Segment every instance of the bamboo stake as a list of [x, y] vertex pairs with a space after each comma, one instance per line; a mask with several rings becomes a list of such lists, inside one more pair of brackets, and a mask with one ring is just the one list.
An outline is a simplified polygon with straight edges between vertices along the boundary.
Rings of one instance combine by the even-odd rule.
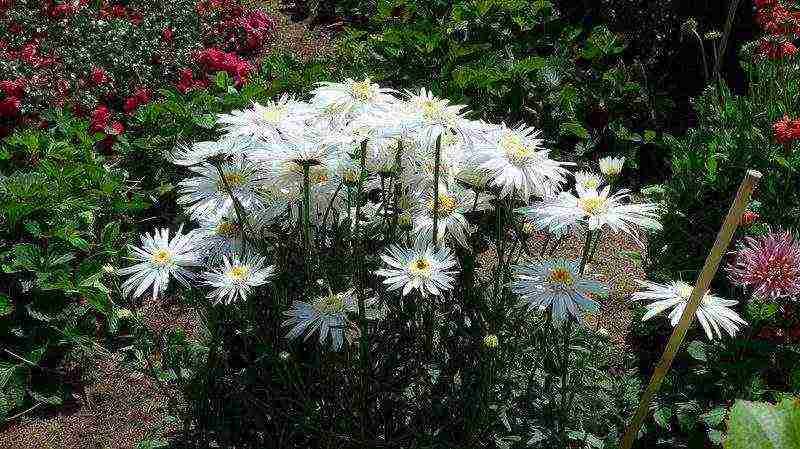
[[733, 235], [749, 202], [751, 195], [762, 175], [759, 171], [749, 170], [741, 184], [735, 198], [718, 234], [713, 247], [706, 260], [702, 271], [696, 282], [685, 309], [667, 344], [666, 348], [659, 362], [656, 366], [647, 388], [641, 399], [637, 410], [622, 440], [621, 449], [630, 449], [649, 410], [650, 403], [659, 389], [664, 378], [669, 369], [693, 319], [702, 299], [717, 271], [721, 259], [727, 250]]

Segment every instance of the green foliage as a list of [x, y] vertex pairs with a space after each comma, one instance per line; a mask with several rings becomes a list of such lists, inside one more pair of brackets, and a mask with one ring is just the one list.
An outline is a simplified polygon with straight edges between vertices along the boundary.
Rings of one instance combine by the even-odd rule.
[[65, 115], [53, 116], [54, 127], [44, 130], [24, 130], [10, 136], [0, 143], [0, 170], [8, 175], [0, 178], [0, 270], [0, 335], [5, 343], [0, 358], [0, 419], [4, 419], [14, 410], [29, 404], [59, 404], [63, 397], [55, 365], [64, 351], [74, 347], [91, 350], [96, 332], [116, 332], [119, 326], [118, 307], [112, 300], [113, 279], [108, 268], [117, 265], [121, 249], [130, 236], [134, 217], [149, 205], [134, 189], [128, 175], [112, 157], [104, 157], [94, 148], [102, 144], [100, 137], [87, 134], [87, 123]]
[[450, 1], [434, 2], [407, 0], [377, 1], [367, 23], [350, 29], [343, 39], [342, 46], [353, 54], [353, 59], [363, 62], [367, 74], [399, 88], [411, 89], [427, 85], [438, 95], [469, 106], [479, 118], [490, 120], [523, 121], [544, 130], [549, 139], [558, 143], [557, 147], [574, 151], [579, 155], [600, 151], [630, 154], [642, 144], [654, 141], [658, 115], [666, 112], [666, 102], [655, 107], [656, 98], [648, 89], [641, 67], [622, 58], [627, 42], [603, 25], [586, 29], [565, 21], [551, 2], [543, 0], [493, 1]]
[[728, 426], [729, 432], [724, 444], [724, 449], [747, 449], [756, 447], [766, 449], [788, 449], [800, 447], [800, 401], [787, 399], [775, 405], [745, 401], [737, 401], [731, 411], [731, 416]]
[[674, 277], [678, 273], [691, 275], [701, 267], [740, 183], [748, 169], [759, 170], [763, 175], [755, 195], [759, 204], [753, 208], [761, 215], [761, 220], [774, 228], [797, 229], [800, 225], [800, 192], [797, 188], [800, 159], [795, 144], [781, 145], [774, 141], [772, 125], [785, 115], [795, 117], [800, 111], [796, 98], [800, 92], [797, 61], [787, 59], [778, 61], [761, 60], [756, 63], [743, 62], [751, 79], [746, 95], [734, 95], [725, 85], [711, 86], [694, 102], [698, 123], [682, 137], [665, 136], [664, 141], [672, 153], [671, 160], [673, 176], [665, 186], [664, 230], [659, 237], [652, 240], [650, 253], [656, 263], [652, 268], [664, 277]]

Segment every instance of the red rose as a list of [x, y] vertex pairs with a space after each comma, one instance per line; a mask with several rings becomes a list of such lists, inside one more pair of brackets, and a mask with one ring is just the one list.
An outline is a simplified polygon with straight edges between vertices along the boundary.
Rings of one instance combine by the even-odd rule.
[[114, 121], [111, 126], [109, 134], [117, 135], [118, 136], [122, 134], [123, 134], [125, 129], [123, 124], [118, 121]]
[[20, 111], [21, 102], [19, 98], [14, 97], [10, 97], [0, 101], [0, 117], [15, 117], [19, 115]]
[[94, 133], [99, 132], [104, 132], [109, 123], [110, 118], [111, 114], [108, 108], [104, 105], [100, 105], [92, 112], [91, 117], [89, 130]]
[[151, 97], [151, 93], [149, 89], [145, 88], [140, 88], [135, 91], [134, 94], [140, 105], [146, 104], [150, 102]]
[[0, 81], [0, 90], [4, 93], [6, 97], [13, 97], [20, 98], [24, 95], [25, 80], [24, 78], [20, 78], [16, 80], [4, 80]]
[[91, 73], [91, 77], [94, 84], [98, 85], [103, 85], [109, 81], [109, 77], [107, 73], [101, 68], [93, 67]]
[[130, 113], [134, 111], [139, 105], [139, 101], [138, 101], [137, 97], [133, 96], [135, 97], [130, 97], [126, 98], [124, 102], [123, 109], [126, 113]]

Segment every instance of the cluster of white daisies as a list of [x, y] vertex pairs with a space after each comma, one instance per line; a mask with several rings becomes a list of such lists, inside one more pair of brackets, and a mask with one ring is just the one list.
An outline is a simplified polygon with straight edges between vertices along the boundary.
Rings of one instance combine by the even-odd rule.
[[[320, 84], [307, 102], [288, 96], [218, 117], [223, 134], [219, 140], [179, 147], [170, 156], [173, 163], [186, 167], [193, 175], [180, 183], [179, 201], [197, 228], [185, 234], [180, 229], [170, 240], [167, 228], [142, 237], [142, 248], [131, 247], [131, 256], [137, 263], [118, 272], [130, 276], [122, 285], [123, 293], [138, 296], [150, 289], [155, 297], [174, 279], [187, 288], [194, 282], [209, 289], [209, 299], [227, 304], [247, 297], [253, 289], [268, 282], [278, 269], [247, 244], [269, 226], [293, 227], [308, 222], [309, 232], [318, 235], [334, 223], [348, 222], [402, 230], [415, 236], [410, 247], [396, 242], [381, 257], [386, 266], [374, 274], [385, 278], [386, 290], [437, 296], [453, 288], [458, 269], [451, 247], [468, 247], [468, 238], [475, 230], [464, 214], [492, 209], [499, 202], [530, 205], [517, 210], [535, 228], [561, 237], [569, 233], [607, 229], [635, 236], [639, 229], [658, 229], [656, 204], [634, 204], [626, 190], [612, 191], [611, 179], [620, 174], [625, 159], [606, 158], [600, 161], [600, 174], [569, 171], [570, 164], [552, 159], [537, 131], [523, 126], [513, 127], [466, 119], [463, 106], [453, 105], [425, 90], [401, 93], [381, 87], [368, 80]], [[592, 296], [604, 292], [605, 286], [579, 270], [580, 261], [533, 261], [515, 268], [511, 288], [531, 307], [550, 308], [556, 323], [598, 310]], [[333, 349], [340, 348], [351, 324], [349, 316], [358, 310], [353, 290], [328, 294], [308, 302], [295, 301], [285, 316], [290, 338], [317, 333], [323, 345], [329, 338]], [[368, 191], [380, 191], [380, 200], [356, 206]], [[380, 317], [378, 299], [369, 300], [369, 317]], [[574, 189], [563, 190], [574, 179]], [[653, 298], [667, 299], [650, 290]]]

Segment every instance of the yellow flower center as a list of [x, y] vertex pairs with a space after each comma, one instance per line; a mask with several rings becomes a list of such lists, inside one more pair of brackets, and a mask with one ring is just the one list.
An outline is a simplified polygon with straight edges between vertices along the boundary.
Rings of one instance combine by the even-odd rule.
[[359, 82], [353, 82], [351, 85], [351, 95], [357, 100], [361, 102], [367, 102], [371, 100], [376, 94], [377, 90], [375, 85], [371, 83], [369, 79]]
[[[447, 216], [453, 213], [456, 209], [458, 205], [456, 200], [454, 197], [444, 194], [439, 194], [438, 207], [438, 216]], [[432, 213], [435, 211], [436, 204], [435, 206], [433, 199], [431, 199], [428, 205], [428, 207]]]
[[344, 311], [344, 303], [343, 299], [341, 295], [336, 294], [317, 299], [314, 304], [314, 307], [323, 314], [327, 314], [340, 313]]
[[555, 284], [560, 284], [568, 287], [574, 285], [574, 279], [572, 273], [568, 270], [564, 268], [559, 267], [551, 270], [548, 276], [548, 282]]
[[500, 146], [503, 150], [508, 160], [514, 165], [523, 165], [533, 158], [536, 154], [535, 149], [526, 144], [523, 138], [517, 134], [508, 132], [500, 139]]
[[216, 226], [215, 230], [216, 234], [222, 236], [227, 237], [231, 237], [235, 235], [238, 230], [236, 225], [228, 221], [222, 221]]
[[499, 339], [497, 335], [491, 334], [484, 337], [484, 345], [488, 348], [493, 349], [498, 347], [499, 343]]
[[592, 189], [596, 190], [599, 186], [599, 183], [597, 179], [592, 178], [588, 178], [583, 181], [583, 186], [588, 189]]
[[693, 290], [693, 287], [688, 285], [684, 285], [684, 286], [679, 287], [678, 291], [680, 296], [683, 298], [688, 300], [689, 296], [690, 297]]
[[426, 259], [420, 258], [413, 261], [409, 264], [409, 270], [412, 275], [417, 276], [428, 278], [431, 276], [431, 263]]
[[248, 276], [249, 272], [249, 267], [245, 266], [235, 266], [227, 273], [228, 277], [236, 281], [242, 281]]
[[159, 250], [153, 254], [151, 258], [151, 261], [156, 264], [161, 266], [166, 265], [170, 263], [172, 259], [171, 253], [166, 250]]
[[590, 197], [586, 198], [580, 198], [578, 201], [578, 206], [588, 215], [597, 215], [603, 213], [607, 208], [607, 200], [602, 197]]
[[268, 107], [262, 114], [264, 120], [269, 123], [275, 125], [279, 124], [284, 117], [286, 113], [286, 108], [276, 105]]
[[226, 188], [226, 183], [232, 189], [241, 186], [245, 180], [245, 176], [241, 173], [235, 172], [224, 174], [223, 179], [218, 182], [218, 189], [224, 191]]

